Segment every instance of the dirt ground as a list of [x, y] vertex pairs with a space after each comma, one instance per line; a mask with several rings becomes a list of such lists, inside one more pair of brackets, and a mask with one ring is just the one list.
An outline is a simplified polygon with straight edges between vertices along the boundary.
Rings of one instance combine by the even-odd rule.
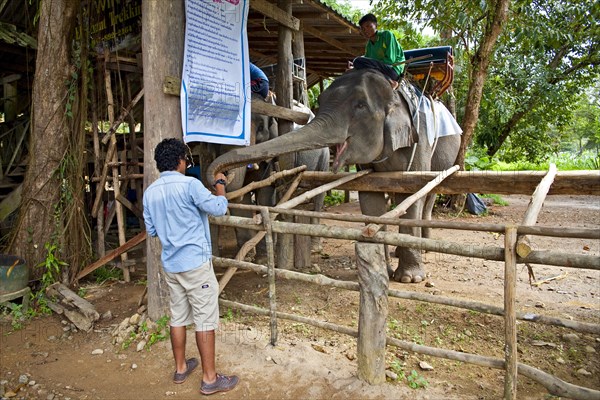
[[[222, 326], [217, 335], [217, 366], [219, 371], [238, 374], [242, 381], [234, 391], [213, 397], [225, 399], [494, 399], [503, 397], [503, 371], [412, 353], [388, 346], [386, 359], [391, 378], [384, 385], [370, 386], [357, 379], [356, 342], [352, 337], [290, 321], [278, 320], [278, 341], [275, 347], [269, 344], [270, 331], [267, 318], [221, 308]], [[138, 352], [134, 344], [128, 348], [113, 343], [112, 331], [124, 320], [135, 314], [144, 288], [144, 267], [139, 265], [131, 283], [109, 281], [104, 283], [84, 282], [85, 298], [95, 306], [100, 314], [110, 311], [112, 318], [100, 319], [91, 333], [76, 332], [58, 315], [33, 318], [20, 330], [14, 331], [7, 315], [0, 321], [0, 396], [32, 399], [189, 399], [199, 397], [200, 372], [195, 372], [183, 385], [172, 384], [173, 364], [169, 341], [162, 341]], [[503, 358], [503, 318], [445, 306], [391, 298], [389, 304], [388, 335], [419, 344]], [[518, 321], [518, 360], [571, 383], [600, 390], [600, 337], [557, 327]], [[530, 286], [526, 267], [518, 265], [517, 310], [600, 324], [600, 271], [533, 265], [536, 279], [561, 277], [536, 287]], [[390, 282], [390, 288], [483, 302], [503, 307], [503, 263], [426, 252], [427, 281], [411, 285]], [[358, 293], [320, 287], [293, 281], [277, 280], [278, 310], [356, 328], [358, 319]], [[591, 196], [550, 196], [544, 205], [538, 223], [545, 226], [600, 227], [600, 198]], [[311, 273], [319, 273], [341, 280], [356, 280], [353, 242], [327, 239], [323, 244], [323, 253], [313, 255]], [[252, 272], [240, 272], [233, 277], [222, 296], [227, 299], [269, 308], [266, 277]], [[504, 196], [510, 206], [490, 206], [488, 215], [481, 217], [437, 213], [434, 218], [459, 221], [498, 223], [520, 223], [530, 196]], [[600, 255], [600, 239], [589, 240], [536, 237], [534, 243], [536, 249]], [[435, 230], [432, 237], [468, 244], [503, 247], [503, 236], [480, 232]], [[544, 387], [520, 375], [518, 383], [518, 399], [551, 399]], [[359, 213], [358, 203], [353, 202], [327, 209], [331, 212]], [[197, 356], [192, 331], [188, 331], [188, 356]], [[324, 221], [328, 225], [360, 226], [359, 224]], [[433, 370], [423, 370], [418, 364], [425, 361]]]

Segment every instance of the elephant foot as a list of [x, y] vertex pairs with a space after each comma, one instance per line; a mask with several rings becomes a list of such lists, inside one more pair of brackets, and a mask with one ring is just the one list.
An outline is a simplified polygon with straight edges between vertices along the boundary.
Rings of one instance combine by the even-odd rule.
[[403, 283], [419, 283], [423, 281], [425, 277], [425, 272], [420, 266], [416, 266], [411, 268], [404, 268], [398, 267], [394, 273], [393, 277], [395, 281]]

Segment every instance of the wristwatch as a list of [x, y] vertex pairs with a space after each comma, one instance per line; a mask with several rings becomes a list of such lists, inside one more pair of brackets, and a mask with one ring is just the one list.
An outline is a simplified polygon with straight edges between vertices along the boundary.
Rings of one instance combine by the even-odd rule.
[[222, 179], [217, 179], [214, 184], [213, 187], [216, 187], [216, 185], [220, 184], [224, 186], [224, 187], [226, 186], [226, 182], [225, 180], [221, 178]]

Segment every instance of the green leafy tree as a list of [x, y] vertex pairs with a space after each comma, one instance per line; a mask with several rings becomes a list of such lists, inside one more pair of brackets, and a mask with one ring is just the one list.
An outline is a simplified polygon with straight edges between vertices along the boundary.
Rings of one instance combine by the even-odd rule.
[[373, 4], [380, 14], [393, 16], [394, 20], [401, 26], [407, 25], [414, 21], [422, 26], [429, 27], [442, 34], [446, 38], [446, 43], [460, 48], [457, 60], [465, 60], [466, 92], [462, 122], [463, 131], [461, 148], [457, 161], [460, 165], [464, 165], [466, 150], [472, 139], [479, 116], [479, 112], [484, 86], [497, 41], [509, 16], [509, 6], [512, 0], [497, 0], [484, 2], [471, 0], [460, 1], [440, 0], [373, 0]]
[[503, 155], [513, 159], [526, 159], [530, 161], [540, 161], [561, 147], [570, 119], [581, 105], [579, 101], [581, 93], [599, 77], [600, 50], [600, 7], [587, 1], [575, 2], [560, 0], [519, 2], [513, 13], [506, 30], [499, 40], [496, 58], [490, 69], [490, 79], [486, 82], [476, 140], [477, 145], [487, 148], [490, 156], [496, 155], [504, 145]]

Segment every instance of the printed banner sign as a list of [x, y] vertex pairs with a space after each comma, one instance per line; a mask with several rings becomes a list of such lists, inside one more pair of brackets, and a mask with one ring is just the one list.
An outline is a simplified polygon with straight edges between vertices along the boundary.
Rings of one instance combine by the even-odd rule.
[[184, 142], [192, 142], [196, 141], [238, 145], [250, 145], [250, 126], [249, 63], [246, 25], [250, 0], [186, 0], [186, 25], [184, 59], [181, 86], [181, 104]]

